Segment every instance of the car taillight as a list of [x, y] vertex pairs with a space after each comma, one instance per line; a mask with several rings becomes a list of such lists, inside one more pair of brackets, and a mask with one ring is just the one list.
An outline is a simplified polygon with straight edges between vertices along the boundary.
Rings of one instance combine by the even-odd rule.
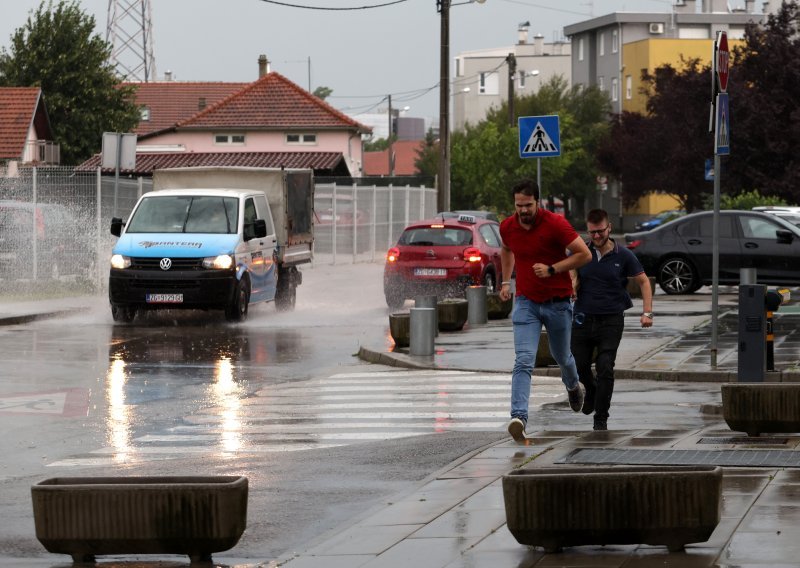
[[638, 246], [642, 244], [642, 240], [635, 240], [626, 244], [627, 249], [634, 249], [638, 247]]
[[476, 247], [469, 247], [464, 250], [463, 255], [465, 261], [472, 262], [481, 262], [481, 255], [480, 250]]
[[386, 258], [387, 262], [394, 262], [398, 260], [400, 252], [398, 247], [392, 247], [387, 253]]

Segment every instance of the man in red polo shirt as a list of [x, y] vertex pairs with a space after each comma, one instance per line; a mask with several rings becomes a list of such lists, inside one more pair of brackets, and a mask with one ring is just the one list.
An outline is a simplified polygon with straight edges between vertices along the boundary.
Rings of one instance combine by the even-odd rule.
[[572, 319], [571, 299], [573, 292], [570, 270], [579, 268], [592, 259], [587, 246], [574, 229], [563, 217], [538, 207], [539, 188], [535, 181], [524, 179], [512, 188], [516, 214], [501, 222], [500, 231], [503, 242], [501, 253], [503, 275], [499, 297], [505, 301], [511, 297], [510, 278], [516, 264], [516, 295], [512, 316], [514, 335], [515, 361], [512, 374], [511, 415], [508, 431], [517, 443], [525, 443], [532, 370], [535, 362], [542, 326], [547, 330], [551, 354], [559, 365], [572, 410], [576, 412], [581, 411], [584, 395], [570, 348]]

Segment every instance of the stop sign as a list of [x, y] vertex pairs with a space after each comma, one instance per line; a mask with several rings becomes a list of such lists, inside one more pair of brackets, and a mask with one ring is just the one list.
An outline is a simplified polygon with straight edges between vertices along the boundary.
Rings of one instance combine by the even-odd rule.
[[728, 46], [727, 33], [725, 32], [719, 32], [717, 39], [715, 53], [716, 51], [715, 65], [719, 88], [722, 93], [726, 92], [728, 83], [729, 73], [729, 63], [730, 55]]

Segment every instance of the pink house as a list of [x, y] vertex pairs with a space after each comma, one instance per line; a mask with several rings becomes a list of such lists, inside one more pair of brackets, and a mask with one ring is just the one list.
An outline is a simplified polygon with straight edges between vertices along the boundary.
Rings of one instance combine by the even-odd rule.
[[59, 146], [52, 141], [53, 136], [41, 89], [37, 87], [9, 87], [0, 89], [0, 165], [4, 165], [7, 172], [12, 175], [19, 165], [59, 165]]

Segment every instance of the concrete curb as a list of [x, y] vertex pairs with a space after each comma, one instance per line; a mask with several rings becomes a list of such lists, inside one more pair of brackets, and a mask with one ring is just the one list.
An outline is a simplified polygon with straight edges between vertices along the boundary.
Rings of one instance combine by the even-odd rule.
[[47, 312], [43, 312], [31, 314], [23, 314], [11, 316], [0, 316], [0, 326], [7, 326], [23, 324], [38, 320], [49, 319], [57, 317], [71, 315], [80, 312], [83, 308], [69, 308], [69, 309]]

